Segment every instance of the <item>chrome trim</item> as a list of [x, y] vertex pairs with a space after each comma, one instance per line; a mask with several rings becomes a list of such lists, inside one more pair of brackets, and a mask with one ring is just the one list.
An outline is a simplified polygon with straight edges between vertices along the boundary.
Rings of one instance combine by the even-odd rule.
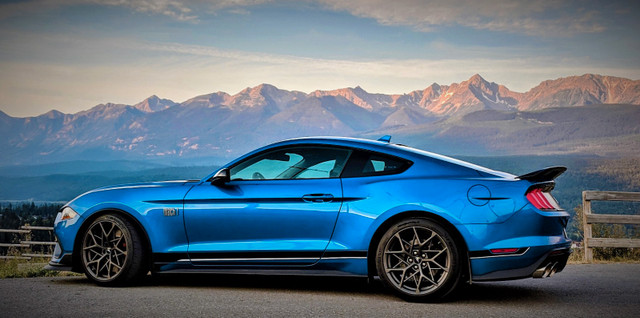
[[[209, 259], [211, 258], [205, 259], [180, 259], [176, 262], [217, 262], [234, 261], [271, 261], [294, 260], [304, 260], [317, 261], [317, 258], [305, 258], [293, 257], [285, 258], [282, 257], [278, 258], [217, 258]], [[323, 257], [319, 260], [330, 260], [351, 259], [368, 259], [364, 256], [362, 257]]]
[[305, 258], [293, 257], [289, 258], [283, 257], [278, 258], [230, 258], [196, 259], [181, 259], [177, 262], [185, 261], [198, 262], [218, 262], [239, 261], [271, 261], [294, 260], [304, 260], [317, 261], [319, 258]]

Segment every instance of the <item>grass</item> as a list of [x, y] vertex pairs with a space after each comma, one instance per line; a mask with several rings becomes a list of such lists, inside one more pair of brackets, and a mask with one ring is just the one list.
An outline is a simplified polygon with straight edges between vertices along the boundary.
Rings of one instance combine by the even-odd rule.
[[9, 278], [45, 277], [80, 275], [76, 273], [47, 270], [43, 268], [47, 263], [48, 259], [43, 258], [27, 261], [14, 259], [0, 260], [0, 279]]
[[584, 249], [580, 248], [574, 248], [572, 249], [572, 253], [570, 256], [568, 260], [568, 264], [580, 264], [584, 263], [583, 257], [584, 253]]
[[[597, 248], [594, 252], [594, 257], [593, 264], [606, 264], [619, 263], [636, 264], [640, 264], [640, 258], [636, 255], [631, 255], [615, 256], [607, 255], [604, 257], [601, 256]], [[584, 261], [584, 248], [575, 248], [571, 250], [573, 251], [568, 260], [568, 264], [590, 264]]]

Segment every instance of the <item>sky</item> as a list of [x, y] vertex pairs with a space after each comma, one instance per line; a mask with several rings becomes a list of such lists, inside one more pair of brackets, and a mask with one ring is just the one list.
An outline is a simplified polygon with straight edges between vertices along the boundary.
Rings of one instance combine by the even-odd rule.
[[463, 81], [477, 73], [489, 81], [502, 84], [515, 91], [526, 92], [544, 80], [590, 73], [640, 80], [640, 1], [529, 0], [525, 1], [490, 0], [478, 1], [444, 0], [218, 0], [50, 0], [0, 1], [0, 110], [14, 117], [36, 116], [53, 109], [71, 114], [105, 102], [135, 104], [152, 95], [180, 102], [199, 95], [222, 91], [232, 94], [266, 82], [282, 89], [306, 92], [359, 86], [371, 93], [407, 93], [437, 83], [446, 85]]

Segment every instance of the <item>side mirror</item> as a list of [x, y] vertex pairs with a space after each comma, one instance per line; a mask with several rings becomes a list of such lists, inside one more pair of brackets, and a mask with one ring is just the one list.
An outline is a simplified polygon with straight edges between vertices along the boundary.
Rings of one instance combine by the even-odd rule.
[[218, 186], [223, 185], [229, 182], [230, 180], [230, 175], [228, 167], [220, 170], [210, 179], [210, 184]]

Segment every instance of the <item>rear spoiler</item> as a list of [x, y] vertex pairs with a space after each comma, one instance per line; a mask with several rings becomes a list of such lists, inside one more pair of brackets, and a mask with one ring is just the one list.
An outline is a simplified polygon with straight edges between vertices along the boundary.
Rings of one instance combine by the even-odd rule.
[[562, 166], [557, 166], [555, 167], [551, 167], [536, 171], [525, 174], [517, 177], [518, 179], [525, 180], [533, 182], [539, 182], [552, 181], [563, 173], [568, 169]]

